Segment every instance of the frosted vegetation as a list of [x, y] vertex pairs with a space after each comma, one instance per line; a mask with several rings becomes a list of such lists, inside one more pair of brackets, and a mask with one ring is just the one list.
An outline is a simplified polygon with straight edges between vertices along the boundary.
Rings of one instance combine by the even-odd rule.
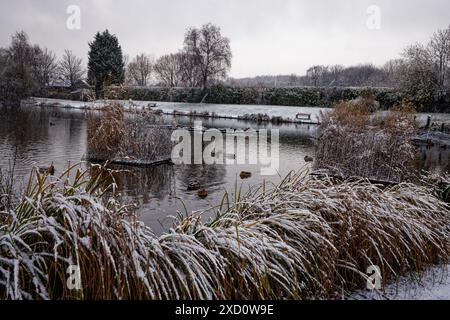
[[164, 127], [162, 117], [149, 109], [128, 107], [126, 114], [124, 107], [118, 103], [111, 102], [97, 110], [94, 109], [88, 112], [88, 146], [87, 155], [89, 159], [100, 160], [104, 161], [109, 160], [148, 162], [168, 157], [170, 158], [172, 143], [170, 139], [171, 135], [171, 131]]
[[[115, 196], [114, 172], [95, 166], [88, 171], [70, 168], [57, 179], [34, 171], [23, 193], [14, 204], [0, 208], [0, 299], [262, 299], [341, 298], [343, 293], [366, 285], [365, 270], [370, 265], [379, 265], [385, 281], [411, 271], [419, 271], [430, 265], [448, 263], [450, 255], [449, 206], [443, 202], [433, 180], [426, 179], [419, 185], [404, 183], [391, 187], [375, 185], [363, 180], [348, 182], [311, 176], [305, 169], [287, 176], [278, 186], [265, 185], [246, 194], [225, 195], [221, 204], [216, 207], [216, 217], [204, 223], [199, 214], [179, 215], [171, 231], [157, 238], [133, 213], [133, 207], [118, 203]], [[67, 267], [78, 264], [81, 269], [82, 290], [67, 290]]]
[[318, 139], [316, 145], [316, 161], [315, 165], [317, 169], [326, 170], [328, 173], [345, 177], [356, 176], [368, 178], [381, 181], [400, 182], [414, 175], [413, 163], [415, 154], [415, 150], [412, 144], [412, 138], [417, 129], [414, 113], [414, 108], [408, 104], [398, 105], [386, 114], [372, 114], [373, 98], [367, 97], [358, 102], [343, 102], [339, 104], [331, 111], [320, 115], [320, 124], [318, 130]]

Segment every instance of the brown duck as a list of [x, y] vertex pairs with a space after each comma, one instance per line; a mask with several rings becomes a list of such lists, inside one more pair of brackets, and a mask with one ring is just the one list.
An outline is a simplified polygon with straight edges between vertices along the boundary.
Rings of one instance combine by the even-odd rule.
[[243, 171], [240, 173], [240, 177], [242, 180], [250, 178], [252, 175], [252, 173], [250, 172]]
[[199, 198], [204, 199], [208, 196], [208, 192], [204, 189], [200, 190], [199, 189], [198, 194]]

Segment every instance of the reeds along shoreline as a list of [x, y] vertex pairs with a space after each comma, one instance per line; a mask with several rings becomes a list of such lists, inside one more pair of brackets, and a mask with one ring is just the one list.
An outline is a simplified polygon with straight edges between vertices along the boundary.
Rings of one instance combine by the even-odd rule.
[[357, 103], [343, 102], [337, 105], [332, 111], [321, 114], [316, 147], [316, 160], [315, 165], [316, 169], [326, 170], [330, 173], [345, 176], [343, 177], [356, 176], [367, 177], [373, 179], [398, 182], [403, 181], [413, 173], [414, 148], [412, 144], [412, 139], [417, 127], [414, 117], [414, 110], [411, 106], [406, 104], [395, 107], [384, 116], [375, 116], [370, 108], [371, 100], [363, 99]]
[[[116, 187], [108, 171], [98, 170], [90, 177], [88, 173], [78, 170], [69, 182], [67, 171], [56, 181], [34, 171], [22, 198], [15, 206], [2, 212], [6, 219], [0, 224], [0, 298], [5, 299], [299, 299], [340, 298], [342, 293], [365, 285], [367, 266], [379, 265], [384, 282], [411, 271], [420, 271], [430, 265], [450, 262], [450, 207], [436, 196], [430, 187], [403, 183], [393, 187], [382, 188], [364, 181], [346, 182], [314, 178], [305, 171], [290, 174], [278, 185], [269, 190], [264, 186], [245, 195], [238, 194], [231, 200], [225, 196], [214, 219], [205, 223], [198, 216], [190, 215], [180, 220], [170, 232], [157, 237], [133, 215], [131, 207], [119, 203], [111, 193]], [[66, 286], [68, 265], [79, 265], [81, 270], [82, 290], [69, 290]]]

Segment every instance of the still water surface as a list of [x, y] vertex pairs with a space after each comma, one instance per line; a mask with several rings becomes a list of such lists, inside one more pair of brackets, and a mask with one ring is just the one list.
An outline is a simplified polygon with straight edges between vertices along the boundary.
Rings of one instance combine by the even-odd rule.
[[[154, 168], [124, 168], [132, 172], [118, 175], [119, 189], [125, 200], [138, 203], [140, 218], [158, 234], [171, 227], [173, 221], [170, 217], [175, 215], [177, 211], [203, 210], [219, 203], [225, 191], [233, 194], [238, 187], [244, 192], [251, 187], [264, 181], [278, 183], [280, 179], [291, 171], [299, 169], [305, 165], [304, 156], [314, 154], [313, 141], [309, 138], [315, 134], [315, 126], [294, 124], [272, 125], [257, 125], [253, 123], [227, 119], [202, 119], [205, 128], [233, 128], [237, 129], [256, 128], [279, 129], [280, 139], [280, 158], [279, 175], [261, 176], [259, 165], [165, 165]], [[19, 109], [4, 108], [0, 110], [0, 167], [8, 167], [8, 162], [16, 152], [16, 173], [20, 180], [25, 180], [33, 166], [47, 166], [53, 163], [58, 173], [70, 163], [80, 163], [86, 152], [86, 115], [83, 110], [52, 107], [23, 107]], [[182, 107], [194, 110], [215, 110], [230, 115], [233, 108], [239, 114], [243, 113], [294, 114], [307, 111], [316, 114], [321, 110], [317, 108], [311, 109], [292, 107], [283, 107], [275, 112], [271, 106], [222, 106], [217, 110], [218, 106], [202, 106], [164, 103], [161, 108], [166, 110], [187, 110]], [[438, 148], [417, 149], [418, 160], [422, 168], [450, 171], [449, 161], [450, 151]], [[199, 199], [196, 191], [187, 191], [188, 183], [197, 179], [209, 194], [205, 200]], [[186, 117], [177, 117], [175, 121], [184, 126], [193, 126], [193, 119]], [[243, 180], [239, 177], [240, 171], [248, 171], [253, 174], [249, 179]], [[164, 116], [168, 124], [175, 120], [170, 116]], [[86, 167], [87, 163], [81, 163]]]

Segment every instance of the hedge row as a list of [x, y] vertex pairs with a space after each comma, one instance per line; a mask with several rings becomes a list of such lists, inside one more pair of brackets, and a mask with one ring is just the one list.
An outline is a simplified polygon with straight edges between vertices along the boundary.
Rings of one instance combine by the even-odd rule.
[[150, 88], [128, 87], [121, 91], [120, 98], [126, 100], [130, 99], [134, 100], [151, 101], [188, 102], [197, 103], [203, 100], [205, 103], [224, 104], [245, 104], [297, 106], [322, 106], [329, 107], [342, 100], [350, 100], [371, 92], [383, 108], [389, 108], [399, 100], [398, 96], [391, 89], [353, 88], [321, 88], [303, 87], [281, 88], [240, 88], [220, 86], [214, 86], [206, 90], [198, 88]]
[[[180, 102], [198, 103], [202, 101], [206, 103], [225, 104], [272, 105], [297, 106], [311, 106], [330, 107], [342, 100], [350, 100], [366, 94], [373, 94], [376, 100], [380, 102], [381, 107], [387, 109], [396, 103], [399, 99], [392, 89], [382, 88], [346, 88], [336, 87], [328, 88], [320, 87], [316, 88], [310, 87], [263, 88], [242, 88], [228, 87], [217, 85], [205, 90], [198, 88], [174, 88], [152, 87], [124, 87], [118, 88], [110, 87], [108, 91], [113, 93], [114, 98], [125, 100], [131, 99], [137, 101], [157, 101]], [[77, 99], [77, 97], [70, 93], [63, 90], [47, 90], [46, 97], [52, 98], [71, 99]]]

